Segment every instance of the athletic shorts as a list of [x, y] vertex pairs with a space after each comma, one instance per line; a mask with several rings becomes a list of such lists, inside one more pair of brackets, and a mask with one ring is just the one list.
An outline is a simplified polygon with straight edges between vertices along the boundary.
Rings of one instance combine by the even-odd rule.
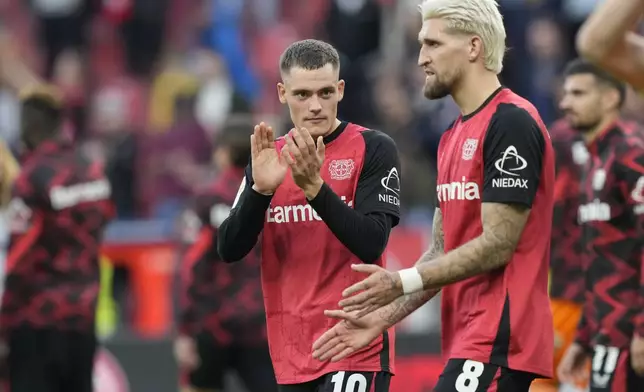
[[632, 368], [630, 360], [630, 354], [628, 349], [619, 350], [619, 348], [596, 345], [593, 351], [592, 367], [590, 381], [590, 392], [644, 392], [644, 377], [638, 376]]
[[268, 347], [268, 344], [255, 347], [249, 347], [236, 345], [224, 346], [218, 343], [211, 334], [204, 333], [197, 335], [196, 342], [197, 348], [201, 362], [199, 368], [191, 372], [182, 374], [182, 383], [197, 389], [212, 390], [224, 390], [224, 379], [228, 370], [234, 370], [237, 374], [249, 392], [275, 392], [277, 386]]
[[[551, 299], [551, 309], [553, 316], [553, 320], [555, 336], [554, 369], [555, 378], [551, 379], [538, 379], [533, 383], [540, 384], [546, 384], [558, 385], [558, 381], [556, 378], [556, 370], [566, 351], [574, 340], [579, 320], [581, 316], [582, 306], [573, 302], [561, 299]], [[578, 385], [578, 387], [585, 389], [586, 385]]]
[[387, 372], [363, 372], [340, 371], [327, 374], [315, 380], [308, 382], [299, 384], [279, 385], [278, 392], [389, 392], [389, 388], [391, 379], [391, 374]]
[[34, 329], [26, 327], [22, 327], [10, 332], [8, 340], [9, 351], [8, 358], [8, 368], [10, 392], [93, 392], [93, 385], [92, 380], [94, 359], [97, 342], [94, 334], [68, 331], [59, 331], [52, 329]]
[[536, 377], [534, 374], [513, 370], [503, 367], [471, 360], [461, 359], [450, 359], [447, 363], [434, 389], [434, 392], [528, 392], [532, 382]]

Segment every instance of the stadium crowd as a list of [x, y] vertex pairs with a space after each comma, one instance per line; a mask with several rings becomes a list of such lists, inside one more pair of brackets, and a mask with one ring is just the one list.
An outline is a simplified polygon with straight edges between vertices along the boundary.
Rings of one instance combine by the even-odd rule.
[[[234, 330], [245, 337], [231, 344], [254, 347], [256, 338], [264, 339], [262, 297], [259, 281], [257, 250], [245, 259], [246, 265], [211, 276], [199, 259], [193, 252], [202, 244], [200, 228], [208, 222], [223, 222], [230, 208], [217, 211], [210, 205], [232, 204], [246, 165], [248, 154], [239, 151], [260, 120], [271, 126], [276, 136], [288, 134], [292, 123], [289, 108], [281, 103], [275, 85], [283, 79], [279, 56], [294, 42], [311, 38], [323, 40], [337, 49], [346, 90], [338, 108], [338, 119], [383, 132], [396, 142], [400, 164], [400, 223], [395, 231], [418, 234], [420, 245], [402, 240], [400, 246], [412, 254], [396, 257], [393, 270], [410, 266], [425, 249], [439, 202], [436, 193], [439, 140], [461, 111], [450, 95], [428, 101], [423, 95], [424, 74], [418, 69], [418, 35], [423, 23], [418, 11], [419, 0], [120, 0], [33, 0], [29, 2], [0, 1], [1, 47], [61, 92], [55, 99], [61, 110], [61, 131], [87, 159], [103, 163], [115, 206], [106, 241], [114, 243], [170, 243], [170, 261], [157, 268], [170, 270], [165, 302], [176, 304], [172, 321], [157, 338], [173, 339], [175, 357], [181, 366], [195, 369], [201, 361], [212, 366], [235, 368], [250, 391], [271, 391], [260, 371], [266, 351], [249, 350], [238, 358], [228, 352], [225, 363], [198, 352], [193, 340], [174, 337], [194, 335], [195, 299], [209, 294], [209, 278], [226, 288], [217, 294], [227, 296], [246, 295], [240, 302], [212, 304], [220, 312], [235, 315], [237, 310], [253, 317], [258, 329], [245, 331], [235, 324], [225, 326], [217, 338], [226, 341], [227, 331]], [[561, 104], [572, 91], [563, 87], [571, 75], [596, 72], [566, 68], [578, 55], [574, 44], [580, 27], [601, 1], [597, 0], [498, 0], [507, 36], [507, 49], [500, 78], [502, 84], [533, 104], [549, 129], [555, 129], [568, 106]], [[131, 299], [133, 277], [118, 263], [113, 277], [100, 288], [98, 326], [106, 343], [123, 335], [142, 341], [153, 338], [137, 330], [136, 319], [142, 303]], [[42, 98], [43, 91], [21, 96], [9, 79], [0, 86], [0, 137], [17, 158], [21, 152], [21, 106], [25, 100]], [[440, 324], [439, 301], [430, 302], [398, 329], [400, 341], [409, 333], [437, 341]], [[621, 120], [644, 123], [644, 99], [626, 85], [621, 100]], [[223, 380], [196, 372], [180, 375], [183, 381], [208, 391]], [[10, 225], [2, 220], [0, 230], [3, 253], [8, 246]], [[258, 283], [231, 287], [226, 282], [242, 276]], [[185, 289], [186, 273], [203, 278], [192, 289]], [[104, 316], [103, 309], [116, 306], [118, 315]], [[213, 344], [200, 335], [199, 345]], [[97, 206], [106, 222], [109, 214]], [[101, 266], [103, 276], [113, 267]], [[130, 255], [119, 251], [112, 259]], [[0, 159], [7, 159], [8, 153], [0, 151]]]

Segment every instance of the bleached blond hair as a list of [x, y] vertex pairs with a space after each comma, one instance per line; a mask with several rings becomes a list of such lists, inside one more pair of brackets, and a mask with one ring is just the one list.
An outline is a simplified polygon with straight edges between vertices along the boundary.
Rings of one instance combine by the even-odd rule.
[[497, 74], [501, 72], [503, 65], [503, 59], [506, 48], [505, 43], [506, 35], [501, 14], [496, 0], [424, 0], [419, 7], [423, 20], [434, 19], [440, 19], [445, 20], [449, 29], [458, 32], [477, 35], [482, 39], [484, 54], [484, 65], [486, 69]]

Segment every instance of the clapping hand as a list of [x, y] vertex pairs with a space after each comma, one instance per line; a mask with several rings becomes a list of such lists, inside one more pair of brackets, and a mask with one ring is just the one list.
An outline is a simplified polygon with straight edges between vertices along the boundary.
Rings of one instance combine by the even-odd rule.
[[295, 183], [302, 189], [309, 200], [313, 199], [318, 193], [323, 183], [320, 172], [325, 156], [325, 148], [322, 136], [317, 137], [317, 145], [306, 128], [302, 128], [292, 130], [285, 138], [287, 142], [281, 152], [283, 158], [291, 168], [291, 172]]
[[285, 162], [281, 160], [277, 151], [274, 138], [274, 133], [272, 127], [268, 126], [263, 122], [254, 127], [254, 132], [251, 136], [251, 151], [252, 173], [254, 185], [254, 189], [260, 193], [267, 194], [272, 194], [282, 182], [286, 174], [287, 166]]

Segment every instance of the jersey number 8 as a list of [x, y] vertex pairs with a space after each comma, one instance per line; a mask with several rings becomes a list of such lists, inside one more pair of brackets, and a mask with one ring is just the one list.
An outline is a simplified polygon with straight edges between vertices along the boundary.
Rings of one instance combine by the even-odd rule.
[[456, 379], [455, 388], [457, 392], [476, 392], [479, 385], [479, 377], [483, 374], [485, 367], [483, 363], [471, 360], [466, 360], [463, 365], [462, 372]]

